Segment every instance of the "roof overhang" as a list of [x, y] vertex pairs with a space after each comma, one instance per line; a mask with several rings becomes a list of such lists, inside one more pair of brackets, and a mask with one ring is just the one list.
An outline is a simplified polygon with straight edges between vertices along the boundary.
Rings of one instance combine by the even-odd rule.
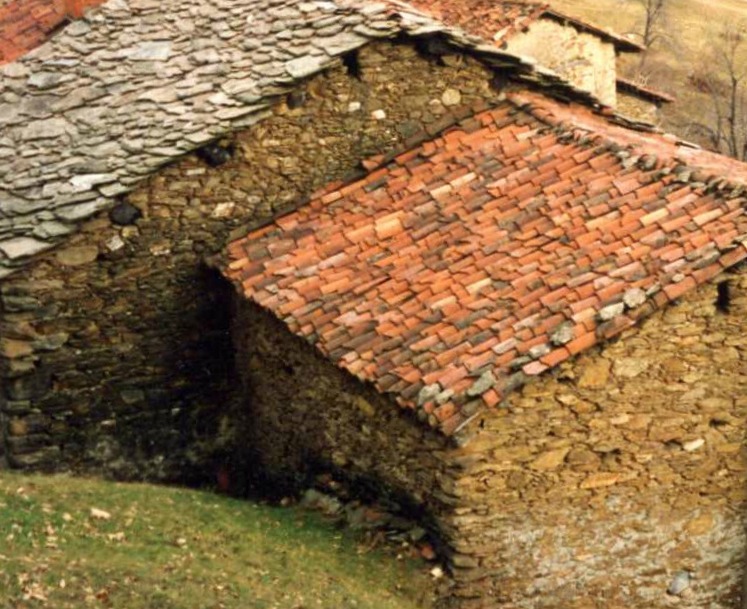
[[621, 77], [617, 77], [617, 89], [624, 91], [658, 105], [666, 104], [675, 102], [676, 98], [661, 91], [641, 85], [632, 80]]

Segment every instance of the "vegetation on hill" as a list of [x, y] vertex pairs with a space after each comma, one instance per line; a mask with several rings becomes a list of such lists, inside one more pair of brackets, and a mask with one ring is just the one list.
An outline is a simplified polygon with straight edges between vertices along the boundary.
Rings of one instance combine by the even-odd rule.
[[120, 609], [346, 609], [411, 609], [429, 605], [434, 584], [422, 564], [369, 549], [352, 533], [335, 529], [318, 515], [293, 508], [274, 507], [190, 490], [59, 477], [27, 476], [6, 473], [0, 474], [0, 608], [7, 609], [113, 607]]
[[[674, 95], [678, 101], [665, 108], [663, 128], [684, 138], [742, 159], [747, 158], [747, 4], [742, 0], [665, 0], [663, 13], [659, 17], [651, 47], [642, 65], [641, 57], [627, 56], [623, 62], [625, 74], [641, 83]], [[645, 32], [646, 6], [658, 0], [551, 0], [551, 4], [559, 10], [599, 24], [622, 34], [634, 34], [640, 42]]]

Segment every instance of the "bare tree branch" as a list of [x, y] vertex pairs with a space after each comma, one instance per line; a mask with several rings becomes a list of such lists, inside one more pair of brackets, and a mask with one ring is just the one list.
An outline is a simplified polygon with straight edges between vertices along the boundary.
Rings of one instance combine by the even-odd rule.
[[713, 148], [740, 160], [747, 160], [747, 66], [741, 59], [742, 54], [747, 51], [747, 25], [743, 23], [724, 23], [720, 30], [710, 36], [710, 52], [703, 55], [701, 65], [695, 67], [690, 76], [691, 84], [710, 97], [711, 105], [703, 109], [703, 115], [697, 120], [693, 120], [689, 126], [692, 131], [708, 139]]

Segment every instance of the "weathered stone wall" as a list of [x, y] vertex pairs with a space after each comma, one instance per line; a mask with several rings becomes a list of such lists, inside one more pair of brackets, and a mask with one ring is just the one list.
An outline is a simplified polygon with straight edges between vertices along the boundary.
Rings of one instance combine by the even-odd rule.
[[[456, 573], [465, 607], [557, 608], [678, 607], [692, 609], [741, 609], [741, 581], [745, 568], [745, 470], [745, 433], [747, 429], [747, 273], [743, 271], [729, 277], [731, 298], [728, 313], [716, 310], [717, 286], [709, 285], [650, 319], [618, 340], [582, 356], [509, 398], [506, 407], [484, 420], [455, 459], [470, 470], [452, 490], [464, 505], [451, 524], [458, 532]], [[666, 593], [669, 587], [690, 584], [680, 595]]]
[[449, 439], [417, 421], [413, 412], [402, 410], [396, 403], [333, 364], [304, 340], [291, 334], [286, 326], [267, 312], [237, 296], [237, 311], [232, 331], [236, 348], [238, 369], [242, 379], [244, 400], [237, 408], [233, 421], [238, 422], [234, 432], [239, 439], [239, 462], [248, 462], [250, 466], [236, 475], [267, 477], [281, 488], [303, 488], [315, 473], [333, 471], [352, 482], [369, 482], [382, 493], [427, 509], [432, 517], [443, 512], [441, 484], [447, 475]]
[[311, 473], [332, 470], [355, 481], [367, 481], [421, 508], [440, 540], [442, 554], [448, 561], [456, 582], [444, 604], [466, 608], [523, 608], [620, 609], [626, 607], [741, 609], [741, 583], [745, 566], [747, 489], [744, 482], [747, 415], [747, 271], [722, 276], [730, 285], [728, 311], [717, 310], [717, 284], [708, 285], [645, 321], [642, 327], [585, 354], [511, 396], [504, 407], [485, 416], [454, 443], [433, 432], [389, 400], [337, 368], [268, 313], [239, 298], [234, 334], [245, 397], [232, 420], [242, 422], [233, 430], [243, 457], [235, 459], [244, 469], [286, 484], [303, 483]]
[[640, 97], [624, 91], [618, 91], [617, 96], [617, 111], [624, 116], [656, 125], [661, 123], [661, 116], [660, 109], [655, 103], [645, 100]]
[[204, 256], [217, 252], [235, 227], [272, 214], [331, 181], [348, 175], [367, 156], [390, 151], [424, 128], [435, 131], [476, 103], [490, 101], [498, 94], [489, 86], [493, 74], [472, 59], [459, 56], [428, 58], [405, 44], [379, 43], [365, 47], [342, 65], [310, 80], [300, 91], [280, 101], [265, 121], [225, 142], [234, 148], [233, 158], [219, 167], [211, 167], [193, 154], [167, 167], [124, 198], [114, 217], [101, 213], [60, 249], [41, 256], [32, 265], [0, 282], [0, 422], [11, 466], [95, 468], [104, 465], [115, 476], [174, 477], [204, 461], [203, 450], [211, 450], [233, 385], [227, 322], [212, 276], [200, 266]]
[[527, 31], [512, 36], [507, 43], [507, 51], [534, 58], [538, 63], [552, 69], [580, 89], [591, 92], [603, 103], [612, 107], [616, 107], [616, 56], [613, 44], [602, 40], [598, 36], [585, 32], [581, 32], [570, 25], [564, 25], [554, 20], [542, 18], [531, 25]]

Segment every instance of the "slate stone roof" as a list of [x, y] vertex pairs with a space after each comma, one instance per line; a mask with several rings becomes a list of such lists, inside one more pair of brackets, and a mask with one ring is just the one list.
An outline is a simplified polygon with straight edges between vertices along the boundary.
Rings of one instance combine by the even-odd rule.
[[556, 74], [438, 22], [398, 2], [369, 2], [362, 0], [109, 0], [18, 61], [0, 67], [0, 278], [26, 263], [32, 256], [54, 246], [93, 213], [112, 206], [115, 197], [126, 192], [160, 166], [228, 132], [252, 125], [267, 116], [267, 108], [299, 82], [339, 61], [343, 55], [375, 39], [438, 37], [445, 45], [474, 54], [518, 80], [529, 81], [595, 102], [586, 92], [575, 91]]
[[683, 146], [671, 138], [623, 129], [577, 104], [560, 104], [538, 94], [511, 95], [500, 107], [480, 113], [436, 138], [382, 163], [363, 179], [349, 184], [334, 184], [302, 208], [230, 244], [226, 272], [246, 297], [274, 314], [336, 364], [397, 400], [447, 433], [453, 433], [483, 409], [497, 406], [513, 388], [617, 333], [747, 257], [747, 220], [743, 187], [722, 178], [747, 178], [747, 165]]
[[615, 33], [585, 21], [554, 10], [548, 3], [526, 0], [411, 0], [412, 5], [446, 23], [458, 26], [485, 39], [501, 44], [512, 36], [529, 28], [534, 22], [543, 17], [570, 24], [579, 30], [591, 33], [614, 45], [617, 50], [623, 52], [642, 52], [643, 47], [632, 41]]

